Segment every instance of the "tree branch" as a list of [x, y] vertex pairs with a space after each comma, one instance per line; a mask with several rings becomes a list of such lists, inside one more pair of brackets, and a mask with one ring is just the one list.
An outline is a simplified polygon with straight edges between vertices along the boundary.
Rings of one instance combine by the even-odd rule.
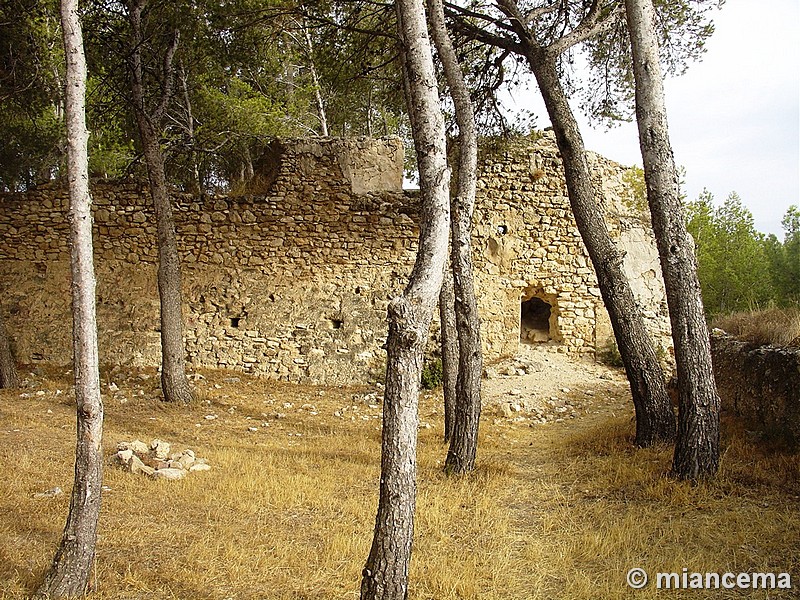
[[[518, 42], [508, 37], [503, 36], [491, 33], [472, 23], [465, 19], [463, 15], [450, 12], [447, 14], [452, 18], [453, 29], [470, 39], [489, 45], [500, 48], [519, 55], [523, 54], [523, 46]], [[508, 24], [504, 24], [503, 29], [512, 31]], [[494, 21], [487, 18], [490, 23]]]
[[492, 25], [510, 32], [513, 31], [512, 27], [507, 24], [503, 20], [492, 17], [484, 13], [473, 11], [449, 2], [445, 2], [444, 5], [446, 15], [453, 19], [462, 19], [465, 17], [469, 17], [484, 21]]
[[164, 86], [161, 100], [153, 113], [152, 120], [155, 122], [160, 122], [164, 115], [168, 107], [171, 98], [174, 85], [174, 57], [178, 47], [180, 38], [180, 33], [178, 29], [175, 29], [169, 46], [165, 54], [163, 65]]
[[[596, 36], [612, 27], [618, 18], [624, 15], [623, 5], [616, 0], [604, 8], [598, 0], [593, 0], [591, 8], [575, 29], [559, 38], [548, 46], [548, 50], [557, 56], [574, 46]], [[602, 9], [608, 8], [607, 13]]]

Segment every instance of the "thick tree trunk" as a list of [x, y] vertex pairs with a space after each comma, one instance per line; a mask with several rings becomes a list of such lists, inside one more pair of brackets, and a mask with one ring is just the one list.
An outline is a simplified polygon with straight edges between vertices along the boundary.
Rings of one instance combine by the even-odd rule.
[[91, 198], [88, 185], [88, 164], [87, 153], [88, 131], [85, 124], [85, 95], [86, 71], [81, 29], [78, 13], [77, 0], [62, 0], [61, 13], [67, 68], [67, 95], [66, 116], [68, 147], [68, 168], [70, 204], [74, 367], [77, 411], [77, 435], [74, 483], [66, 526], [52, 565], [37, 593], [49, 597], [66, 597], [84, 595], [88, 589], [94, 561], [102, 488], [102, 436], [103, 408], [100, 394], [95, 304], [95, 280], [93, 264]]
[[0, 388], [5, 389], [10, 389], [17, 388], [19, 384], [19, 378], [16, 364], [11, 347], [11, 342], [4, 325], [2, 315], [0, 315]]
[[655, 31], [655, 14], [651, 0], [626, 0], [626, 12], [632, 45], [636, 95], [636, 110], [648, 198], [666, 289], [677, 365], [679, 400], [679, 425], [672, 472], [682, 479], [695, 479], [715, 475], [719, 465], [719, 401], [712, 366], [709, 335], [705, 319], [693, 245], [685, 225], [684, 211], [679, 194], [679, 181], [669, 137], [657, 38]]
[[472, 234], [472, 218], [475, 201], [477, 176], [477, 137], [473, 107], [461, 68], [445, 25], [442, 0], [428, 0], [430, 27], [454, 104], [456, 120], [459, 128], [459, 157], [456, 194], [451, 225], [451, 260], [454, 283], [456, 320], [459, 344], [459, 362], [455, 418], [445, 467], [448, 473], [461, 473], [473, 471], [475, 464], [481, 407], [482, 352], [480, 333], [480, 324], [474, 289], [471, 240]]
[[174, 76], [172, 62], [179, 40], [177, 32], [165, 52], [164, 73], [165, 89], [159, 106], [150, 112], [146, 107], [144, 81], [144, 69], [141, 56], [141, 48], [145, 41], [142, 18], [147, 0], [133, 0], [128, 11], [132, 30], [131, 63], [132, 94], [138, 129], [147, 167], [149, 183], [156, 221], [159, 264], [157, 273], [160, 302], [162, 361], [161, 384], [165, 401], [187, 403], [192, 402], [193, 396], [185, 371], [185, 349], [183, 335], [181, 272], [172, 208], [165, 174], [164, 159], [159, 143], [157, 124], [161, 122], [170, 99], [172, 83]]
[[455, 302], [452, 271], [446, 267], [439, 297], [439, 308], [442, 364], [443, 382], [442, 380], [444, 407], [444, 442], [450, 442], [455, 415], [456, 391], [459, 360], [458, 336], [456, 327]]
[[534, 73], [550, 117], [563, 163], [570, 202], [577, 226], [595, 269], [600, 290], [608, 313], [630, 384], [636, 415], [636, 446], [645, 447], [661, 441], [673, 441], [675, 434], [675, 419], [667, 392], [664, 374], [661, 368], [653, 345], [623, 269], [623, 256], [611, 240], [600, 209], [596, 201], [582, 137], [557, 73], [556, 59], [543, 49], [529, 48], [525, 55]]
[[419, 391], [422, 361], [430, 324], [441, 286], [448, 246], [449, 220], [449, 171], [447, 167], [444, 125], [438, 99], [438, 91], [429, 39], [426, 30], [423, 0], [396, 0], [398, 23], [407, 75], [408, 97], [420, 175], [421, 201], [419, 251], [408, 284], [402, 296], [392, 301], [389, 308], [389, 335], [387, 341], [387, 367], [383, 414], [380, 496], [371, 550], [362, 574], [361, 599], [406, 600], [408, 592], [408, 568], [411, 556], [416, 496], [416, 453]]

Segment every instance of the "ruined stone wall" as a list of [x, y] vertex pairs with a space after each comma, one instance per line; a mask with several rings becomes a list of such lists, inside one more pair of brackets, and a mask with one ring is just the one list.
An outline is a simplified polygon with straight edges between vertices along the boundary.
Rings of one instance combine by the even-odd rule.
[[[415, 256], [418, 235], [416, 195], [402, 191], [402, 145], [397, 139], [365, 140], [314, 139], [287, 141], [274, 146], [266, 191], [258, 195], [208, 198], [174, 194], [176, 226], [182, 262], [187, 351], [191, 365], [221, 366], [295, 382], [356, 383], [383, 372], [387, 303], [405, 284]], [[610, 333], [592, 269], [571, 218], [558, 156], [550, 137], [508, 145], [485, 154], [476, 216], [475, 257], [486, 361], [518, 352], [521, 333], [521, 302], [534, 295], [552, 303], [551, 326], [543, 339], [562, 351], [591, 355]], [[0, 196], [0, 304], [20, 360], [67, 363], [71, 360], [67, 191], [55, 184], [24, 193]], [[146, 187], [136, 181], [93, 183], [100, 358], [105, 363], [158, 364], [160, 359], [155, 229]], [[628, 231], [638, 231], [619, 198], [625, 191], [618, 165], [596, 158], [597, 176], [608, 191], [608, 220], [621, 243]], [[664, 331], [661, 300], [649, 303], [655, 330]], [[629, 255], [646, 255], [652, 263], [654, 248], [638, 241]]]
[[[572, 216], [559, 153], [551, 133], [536, 139], [523, 139], [493, 147], [485, 143], [482, 153], [475, 220], [476, 274], [489, 356], [515, 354], [520, 342], [521, 302], [537, 297], [550, 306], [549, 331], [544, 335], [534, 331], [532, 337], [557, 343], [560, 351], [591, 355], [612, 343], [613, 333], [600, 294], [593, 268]], [[625, 254], [624, 266], [655, 343], [668, 355], [671, 345], [668, 315], [658, 256], [649, 222], [643, 213], [635, 207], [632, 190], [624, 180], [625, 169], [618, 164], [591, 153], [589, 159], [602, 210], [613, 239]]]
[[[373, 369], [380, 369], [387, 305], [405, 279], [416, 249], [415, 201], [402, 193], [402, 146], [398, 140], [288, 142], [281, 153], [279, 173], [265, 196], [197, 199], [186, 195], [174, 195], [176, 225], [183, 268], [184, 312], [188, 359], [194, 365], [228, 367], [296, 382], [327, 381], [343, 383], [360, 381]], [[5, 196], [0, 217], [2, 304], [20, 361], [42, 360], [63, 363], [71, 361], [67, 190], [51, 185], [22, 195]], [[105, 184], [97, 182], [93, 185], [98, 309], [101, 361], [146, 365], [159, 365], [159, 319], [156, 271], [155, 227], [146, 188], [135, 182]]]
[[711, 337], [711, 345], [715, 376], [723, 408], [744, 419], [749, 428], [760, 432], [771, 438], [785, 443], [792, 448], [800, 448], [800, 349], [766, 346], [757, 347], [722, 333], [714, 332]]

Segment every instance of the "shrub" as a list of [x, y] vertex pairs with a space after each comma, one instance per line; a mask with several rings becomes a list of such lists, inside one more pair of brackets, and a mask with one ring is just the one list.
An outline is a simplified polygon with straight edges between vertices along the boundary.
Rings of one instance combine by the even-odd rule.
[[597, 360], [601, 363], [610, 366], [620, 368], [624, 366], [618, 347], [613, 337], [608, 343], [597, 351]]
[[438, 358], [431, 361], [426, 361], [423, 367], [421, 378], [421, 384], [424, 389], [428, 390], [432, 390], [442, 385], [443, 377], [443, 368], [441, 359]]

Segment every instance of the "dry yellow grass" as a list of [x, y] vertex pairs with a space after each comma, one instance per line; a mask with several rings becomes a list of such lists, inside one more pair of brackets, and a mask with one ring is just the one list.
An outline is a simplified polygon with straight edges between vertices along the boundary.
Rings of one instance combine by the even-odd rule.
[[734, 313], [714, 319], [713, 327], [719, 328], [733, 336], [745, 341], [760, 345], [770, 344], [780, 346], [800, 346], [800, 307], [792, 308], [773, 308], [755, 311]]
[[[420, 430], [418, 510], [410, 595], [411, 599], [651, 599], [669, 594], [652, 587], [635, 592], [625, 585], [625, 575], [632, 566], [655, 571], [789, 571], [795, 587], [790, 593], [684, 592], [688, 598], [796, 598], [800, 579], [800, 461], [797, 455], [764, 453], [733, 426], [725, 430], [723, 468], [718, 480], [698, 487], [668, 479], [671, 449], [632, 450], [629, 399], [598, 393], [594, 412], [572, 421], [535, 427], [487, 416], [483, 422], [478, 471], [470, 477], [446, 478], [442, 473], [441, 417], [435, 396], [422, 399], [421, 418], [432, 426]], [[126, 473], [108, 463], [98, 548], [97, 589], [92, 597], [100, 599], [357, 599], [361, 570], [369, 549], [377, 499], [380, 440], [378, 410], [363, 401], [363, 390], [285, 386], [212, 371], [198, 386], [204, 400], [189, 408], [167, 406], [154, 399], [156, 377], [145, 381], [119, 373], [103, 379], [120, 383], [120, 392], [106, 397], [105, 445], [109, 458], [118, 440], [162, 438], [208, 459], [214, 469], [177, 482], [155, 481]], [[34, 379], [35, 388], [0, 392], [0, 562], [0, 598], [24, 598], [35, 588], [54, 553], [68, 509], [74, 442], [74, 410], [65, 392], [69, 380], [62, 371]], [[50, 499], [34, 498], [34, 494], [58, 485], [68, 493]]]

